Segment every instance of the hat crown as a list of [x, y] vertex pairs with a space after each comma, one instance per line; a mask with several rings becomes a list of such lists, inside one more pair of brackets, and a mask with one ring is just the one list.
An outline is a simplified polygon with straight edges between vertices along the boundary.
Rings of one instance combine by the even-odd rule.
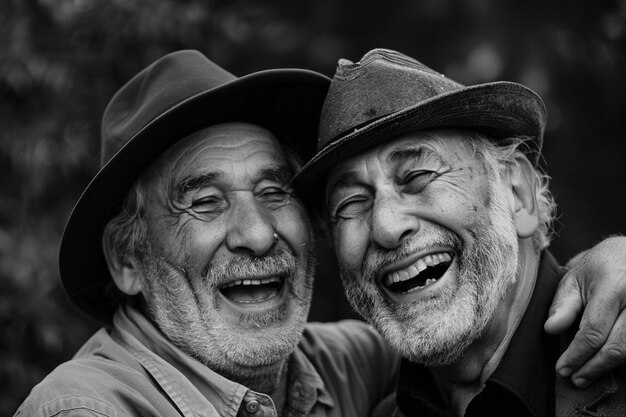
[[232, 81], [237, 77], [215, 64], [196, 50], [184, 50], [172, 53], [161, 58], [137, 74], [114, 95], [104, 112], [101, 129], [101, 165], [103, 166], [132, 138], [151, 122], [177, 105], [199, 94]]
[[337, 69], [333, 79], [321, 114], [318, 151], [334, 139], [367, 123], [449, 92], [463, 89], [463, 85], [444, 76], [416, 60], [396, 51], [381, 49], [374, 49], [363, 56], [359, 62], [355, 63], [345, 59], [339, 60]]

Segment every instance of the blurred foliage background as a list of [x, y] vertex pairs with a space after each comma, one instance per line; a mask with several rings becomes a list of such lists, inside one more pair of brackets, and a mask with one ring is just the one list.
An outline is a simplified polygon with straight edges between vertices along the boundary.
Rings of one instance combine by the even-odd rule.
[[[408, 54], [459, 81], [469, 84], [503, 79], [520, 82], [536, 90], [545, 99], [550, 115], [544, 155], [561, 212], [553, 251], [562, 262], [608, 234], [625, 232], [626, 150], [626, 1], [611, 1], [399, 0], [392, 2], [367, 2], [360, 0], [274, 1], [144, 0], [3, 0], [0, 9], [0, 386], [0, 415], [11, 415], [32, 387], [60, 362], [67, 360], [99, 325], [78, 313], [67, 301], [59, 283], [56, 260], [60, 237], [69, 211], [99, 165], [99, 123], [104, 107], [115, 91], [141, 69], [168, 52], [186, 48], [197, 49], [236, 75], [274, 67], [306, 67], [332, 76], [338, 57], [355, 60], [374, 47], [392, 48]], [[329, 278], [334, 272], [329, 252], [322, 247], [322, 265], [310, 319], [327, 321], [352, 316], [337, 283]]]

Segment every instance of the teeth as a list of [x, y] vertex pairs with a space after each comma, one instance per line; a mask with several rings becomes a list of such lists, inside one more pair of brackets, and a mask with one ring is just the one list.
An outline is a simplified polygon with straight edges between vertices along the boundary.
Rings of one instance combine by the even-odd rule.
[[233, 286], [242, 285], [260, 285], [272, 283], [276, 282], [280, 282], [280, 279], [277, 277], [270, 277], [272, 278], [260, 279], [262, 280], [256, 279], [251, 279], [237, 280], [230, 283], [224, 286], [224, 288], [235, 287]]
[[242, 280], [238, 280], [228, 284], [225, 286], [226, 288], [231, 287], [238, 285], [241, 285], [242, 284]]
[[[413, 278], [428, 267], [432, 267], [444, 262], [449, 262], [452, 258], [450, 254], [445, 252], [428, 255], [423, 257], [413, 264], [404, 269], [398, 271], [394, 271], [388, 274], [384, 282], [388, 285]], [[434, 279], [427, 279], [423, 287], [416, 287], [408, 292], [425, 287], [437, 281]]]
[[421, 272], [427, 268], [427, 264], [423, 261], [425, 260], [420, 259], [416, 264], [416, 266], [419, 272]]

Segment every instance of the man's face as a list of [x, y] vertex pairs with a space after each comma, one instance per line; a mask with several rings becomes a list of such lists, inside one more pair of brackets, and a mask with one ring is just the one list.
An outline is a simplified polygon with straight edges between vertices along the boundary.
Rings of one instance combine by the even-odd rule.
[[440, 366], [452, 363], [479, 337], [496, 310], [503, 307], [499, 303], [516, 277], [518, 241], [509, 203], [498, 176], [488, 170], [465, 139], [455, 132], [434, 131], [429, 134], [417, 132], [366, 151], [335, 166], [329, 174], [327, 186], [327, 204], [333, 238], [340, 266], [341, 276], [349, 299], [357, 311], [376, 327], [391, 344], [410, 360], [430, 366]]
[[144, 295], [150, 316], [174, 343], [214, 369], [226, 375], [239, 373], [244, 369], [276, 363], [287, 356], [298, 343], [309, 309], [312, 291], [312, 237], [309, 221], [299, 200], [294, 197], [288, 183], [292, 174], [281, 146], [272, 134], [257, 126], [239, 123], [213, 126], [184, 139], [153, 164], [144, 178], [147, 191], [146, 214], [150, 252], [143, 261]]

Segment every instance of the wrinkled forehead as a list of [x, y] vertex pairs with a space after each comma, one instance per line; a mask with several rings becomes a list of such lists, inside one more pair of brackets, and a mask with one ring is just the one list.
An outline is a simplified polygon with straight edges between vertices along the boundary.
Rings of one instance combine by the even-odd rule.
[[414, 132], [394, 139], [374, 147], [365, 150], [335, 165], [329, 170], [328, 181], [333, 181], [333, 179], [352, 171], [367, 170], [367, 165], [373, 163], [379, 165], [383, 168], [392, 168], [406, 161], [411, 161], [416, 163], [441, 162], [462, 158], [473, 157], [471, 142], [462, 132], [454, 130], [440, 129]]
[[285, 154], [277, 138], [269, 131], [259, 126], [245, 123], [226, 123], [212, 126], [198, 131], [180, 141], [169, 149], [151, 166], [150, 176], [159, 177], [165, 180], [187, 175], [202, 174], [202, 171], [215, 171], [226, 177], [238, 178], [244, 180], [248, 176], [254, 176], [256, 172], [264, 167], [287, 168], [287, 163]]

